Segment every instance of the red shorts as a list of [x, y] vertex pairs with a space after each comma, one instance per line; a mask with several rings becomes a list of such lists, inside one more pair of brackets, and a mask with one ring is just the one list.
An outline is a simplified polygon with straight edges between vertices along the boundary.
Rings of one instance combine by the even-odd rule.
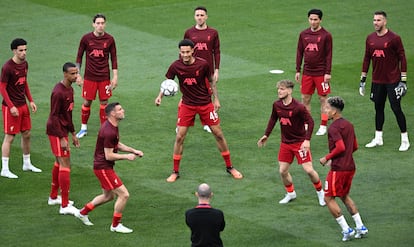
[[314, 92], [316, 87], [319, 96], [327, 96], [330, 92], [330, 84], [326, 82], [325, 83], [324, 76], [314, 76], [304, 75], [302, 76], [301, 89], [301, 93], [303, 94], [312, 95]]
[[101, 185], [102, 188], [107, 191], [113, 190], [123, 185], [123, 183], [116, 173], [113, 169], [94, 169], [94, 172], [99, 181], [100, 181]]
[[332, 197], [342, 197], [348, 195], [350, 191], [352, 183], [352, 180], [355, 173], [355, 169], [354, 171], [334, 171], [330, 170], [327, 175], [324, 188], [325, 192], [325, 196]]
[[[54, 136], [48, 135], [51, 147], [52, 153], [53, 153], [55, 157], [70, 157], [70, 151], [68, 150], [63, 150], [61, 146], [61, 138]], [[68, 141], [68, 137], [65, 137], [65, 140]]]
[[307, 162], [311, 162], [312, 160], [311, 152], [310, 151], [306, 152], [300, 149], [302, 143], [296, 143], [288, 144], [281, 142], [278, 156], [278, 160], [282, 162], [292, 163], [294, 158], [295, 156], [299, 165]]
[[2, 105], [2, 110], [4, 129], [4, 133], [11, 135], [14, 135], [21, 132], [32, 129], [31, 128], [31, 122], [29, 109], [27, 104], [17, 107], [19, 114], [20, 115], [16, 117], [11, 115], [9, 106]]
[[211, 103], [201, 106], [195, 106], [187, 105], [183, 103], [181, 103], [179, 108], [178, 111], [178, 115], [177, 126], [186, 126], [184, 127], [194, 126], [195, 116], [198, 114], [202, 124], [212, 126], [220, 124], [220, 120], [217, 113], [216, 113], [214, 109], [214, 105]]
[[82, 97], [87, 100], [95, 100], [96, 96], [96, 92], [98, 91], [98, 94], [100, 101], [107, 100], [112, 96], [112, 91], [110, 87], [110, 81], [108, 80], [100, 82], [91, 81], [87, 80], [84, 80], [84, 82], [82, 90]]

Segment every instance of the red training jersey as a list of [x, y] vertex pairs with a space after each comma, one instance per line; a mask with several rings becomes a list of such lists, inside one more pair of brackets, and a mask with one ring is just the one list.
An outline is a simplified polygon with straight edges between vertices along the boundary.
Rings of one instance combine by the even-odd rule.
[[115, 161], [110, 161], [105, 158], [104, 148], [113, 148], [113, 153], [118, 153], [119, 133], [118, 127], [113, 126], [107, 119], [101, 126], [98, 134], [95, 151], [94, 158], [94, 169], [112, 169], [115, 164]]
[[55, 86], [51, 93], [50, 106], [50, 112], [46, 127], [46, 131], [47, 135], [56, 136], [60, 138], [69, 136], [67, 134], [75, 132], [74, 125], [72, 119], [72, 113], [74, 105], [74, 91], [72, 87], [66, 87], [62, 82], [58, 82]]
[[220, 42], [219, 38], [218, 31], [213, 28], [209, 27], [206, 29], [199, 30], [194, 26], [185, 31], [184, 39], [189, 39], [193, 41], [195, 45], [195, 51], [194, 56], [200, 57], [206, 60], [211, 68], [211, 71], [213, 74], [215, 69], [219, 69], [220, 65]]
[[332, 51], [333, 47], [332, 42], [332, 37], [330, 33], [322, 27], [320, 30], [314, 32], [309, 28], [301, 32], [299, 36], [297, 48], [296, 61], [296, 72], [301, 72], [302, 59], [304, 65], [302, 74], [312, 76], [322, 76], [325, 74], [331, 74], [332, 60]]
[[328, 129], [328, 136], [329, 150], [332, 151], [335, 147], [335, 143], [340, 140], [343, 140], [345, 146], [345, 150], [341, 153], [331, 158], [332, 162], [331, 166], [331, 170], [336, 171], [350, 171], [355, 170], [355, 163], [353, 157], [353, 153], [357, 148], [357, 141], [353, 126], [350, 122], [343, 118], [341, 118], [332, 122]]
[[[280, 123], [281, 132], [281, 136], [282, 142], [288, 144], [302, 142], [305, 140], [310, 140], [313, 131], [314, 125], [313, 119], [303, 104], [293, 98], [292, 101], [289, 105], [285, 105], [280, 99], [273, 103], [272, 111], [265, 133], [266, 137], [270, 135], [278, 119]], [[304, 126], [307, 125], [307, 128]]]
[[368, 72], [371, 59], [372, 61], [373, 68], [372, 77], [372, 82], [380, 84], [392, 84], [400, 81], [401, 72], [407, 72], [407, 63], [403, 44], [401, 38], [395, 33], [389, 30], [384, 36], [378, 36], [376, 32], [373, 33], [367, 36], [365, 53], [363, 61], [362, 72]]
[[86, 63], [85, 70], [84, 79], [97, 82], [103, 81], [110, 80], [109, 58], [111, 59], [111, 63], [112, 69], [118, 69], [116, 47], [114, 37], [107, 33], [101, 36], [95, 36], [93, 32], [91, 32], [83, 36], [80, 42], [76, 59], [76, 63], [82, 64], [82, 59], [84, 52], [86, 55]]
[[165, 76], [169, 79], [173, 79], [177, 76], [179, 80], [180, 92], [181, 90], [183, 103], [189, 105], [198, 106], [205, 105], [211, 103], [211, 96], [208, 88], [206, 84], [206, 78], [209, 78], [211, 74], [210, 68], [207, 62], [203, 59], [198, 57], [194, 57], [195, 61], [189, 65], [183, 63], [181, 59], [177, 60], [171, 64]]
[[0, 90], [3, 97], [2, 104], [10, 108], [14, 106], [18, 107], [26, 104], [26, 97], [31, 102], [33, 101], [28, 85], [27, 79], [28, 65], [27, 60], [20, 64], [16, 64], [12, 59], [9, 59], [2, 67], [0, 82]]

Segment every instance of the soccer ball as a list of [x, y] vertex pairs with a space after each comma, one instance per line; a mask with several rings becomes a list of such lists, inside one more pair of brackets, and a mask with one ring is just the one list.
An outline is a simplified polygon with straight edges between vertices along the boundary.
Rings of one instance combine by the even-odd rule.
[[165, 96], [174, 96], [178, 91], [178, 85], [174, 80], [170, 79], [166, 79], [161, 83], [160, 90], [163, 94]]

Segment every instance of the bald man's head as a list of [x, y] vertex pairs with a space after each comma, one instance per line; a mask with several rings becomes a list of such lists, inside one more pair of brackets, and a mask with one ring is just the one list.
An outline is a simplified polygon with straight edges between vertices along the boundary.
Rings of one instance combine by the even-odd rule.
[[210, 198], [212, 193], [211, 190], [210, 186], [208, 184], [204, 183], [203, 183], [198, 186], [198, 188], [197, 193], [200, 198], [204, 198], [206, 199]]

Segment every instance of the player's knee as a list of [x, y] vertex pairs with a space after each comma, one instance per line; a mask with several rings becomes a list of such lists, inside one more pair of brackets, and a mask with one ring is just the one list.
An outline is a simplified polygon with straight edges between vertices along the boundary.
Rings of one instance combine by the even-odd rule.
[[302, 98], [301, 96], [303, 104], [310, 104], [311, 98], [312, 98], [311, 95], [303, 94], [302, 93]]
[[281, 177], [287, 177], [289, 174], [289, 170], [288, 169], [280, 168], [279, 171], [279, 175], [280, 173]]
[[218, 133], [213, 134], [215, 135], [215, 137], [216, 141], [220, 143], [223, 142], [224, 142], [225, 139], [223, 134], [221, 133], [216, 134]]
[[83, 105], [83, 106], [88, 107], [90, 107], [92, 103], [92, 100], [84, 100]]
[[26, 130], [26, 131], [21, 132], [22, 137], [26, 139], [29, 138], [30, 138], [31, 132], [30, 130]]
[[14, 133], [13, 135], [9, 134], [6, 134], [4, 137], [3, 143], [7, 143], [9, 144], [13, 143], [15, 137]]
[[126, 191], [120, 195], [118, 196], [125, 201], [129, 199], [130, 195], [128, 191]]
[[111, 193], [110, 194], [106, 194], [104, 198], [105, 202], [112, 201], [115, 197], [115, 195]]
[[180, 133], [177, 133], [176, 138], [176, 143], [180, 145], [183, 144], [185, 137], [185, 135], [181, 135]]

